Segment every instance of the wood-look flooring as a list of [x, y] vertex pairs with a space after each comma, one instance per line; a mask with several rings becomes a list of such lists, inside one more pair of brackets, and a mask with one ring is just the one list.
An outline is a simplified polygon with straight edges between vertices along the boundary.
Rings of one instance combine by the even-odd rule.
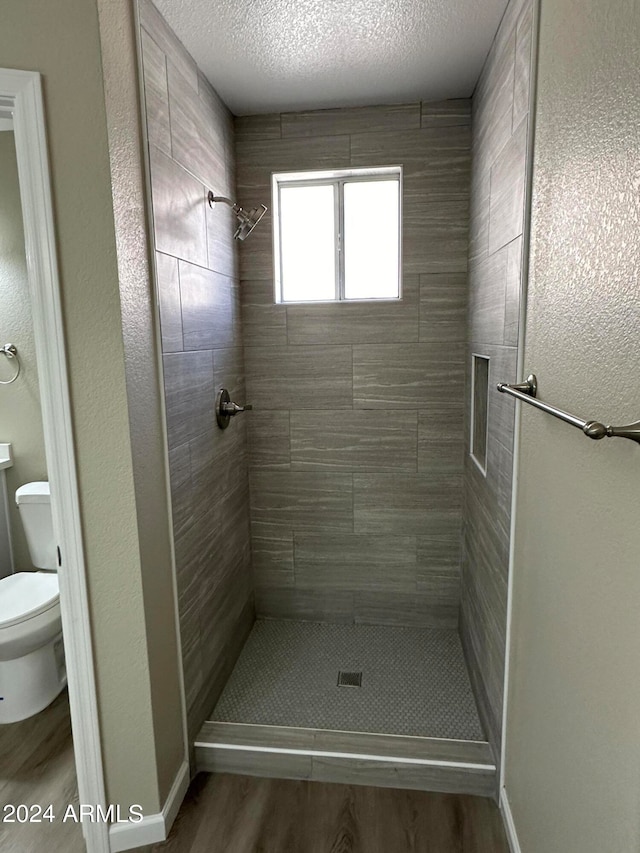
[[198, 774], [192, 783], [168, 840], [146, 848], [146, 853], [314, 853], [508, 853], [509, 849], [497, 807], [492, 800], [479, 797], [299, 781], [269, 779], [220, 774]]
[[[65, 690], [41, 713], [19, 723], [0, 725], [0, 818], [0, 850], [4, 853], [81, 853], [85, 848], [80, 824], [61, 821], [68, 804], [78, 804], [78, 799], [67, 691]], [[51, 803], [57, 819], [53, 822], [31, 823], [7, 823], [2, 821], [6, 804], [40, 805], [44, 810]]]

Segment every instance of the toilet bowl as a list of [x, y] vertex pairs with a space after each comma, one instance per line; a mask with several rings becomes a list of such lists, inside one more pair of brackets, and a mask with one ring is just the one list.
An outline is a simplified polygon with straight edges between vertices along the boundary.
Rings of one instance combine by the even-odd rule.
[[22, 486], [16, 493], [16, 500], [25, 532], [32, 562], [40, 571], [15, 573], [0, 579], [0, 724], [16, 722], [38, 713], [50, 704], [64, 687], [66, 683], [58, 582], [56, 567], [56, 550], [51, 517], [49, 483], [38, 482]]

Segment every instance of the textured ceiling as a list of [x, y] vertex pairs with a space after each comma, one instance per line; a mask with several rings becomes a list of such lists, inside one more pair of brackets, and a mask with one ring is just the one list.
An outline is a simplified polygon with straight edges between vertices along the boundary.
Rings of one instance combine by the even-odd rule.
[[155, 3], [232, 111], [237, 115], [281, 111], [442, 99], [470, 96], [508, 0], [155, 0]]

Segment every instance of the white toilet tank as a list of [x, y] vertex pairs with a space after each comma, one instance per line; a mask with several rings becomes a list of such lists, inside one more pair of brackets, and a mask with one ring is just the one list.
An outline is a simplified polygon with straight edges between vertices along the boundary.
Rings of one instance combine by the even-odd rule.
[[57, 570], [56, 545], [53, 530], [49, 482], [32, 482], [19, 487], [15, 496], [26, 537], [32, 563], [36, 569]]

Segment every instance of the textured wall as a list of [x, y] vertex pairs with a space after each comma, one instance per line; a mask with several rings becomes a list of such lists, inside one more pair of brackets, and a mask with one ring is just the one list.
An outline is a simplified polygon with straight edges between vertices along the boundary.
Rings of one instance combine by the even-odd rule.
[[190, 732], [193, 736], [212, 707], [254, 618], [250, 566], [249, 509], [245, 419], [237, 417], [224, 432], [215, 424], [214, 405], [217, 388], [227, 387], [235, 400], [245, 400], [245, 388], [233, 218], [227, 206], [208, 207], [205, 194], [209, 188], [222, 195], [234, 195], [234, 135], [232, 117], [150, 1], [140, 3], [142, 29], [141, 37], [151, 176], [158, 293], [159, 297], [181, 633]]
[[258, 612], [270, 616], [398, 624], [454, 624], [458, 623], [465, 323], [466, 313], [470, 138], [469, 101], [255, 116], [236, 120], [238, 194], [241, 205], [271, 204], [270, 176], [273, 171], [404, 164], [404, 298], [399, 302], [274, 306], [271, 219], [268, 215], [241, 247], [240, 264], [248, 400], [255, 409], [246, 419], [249, 427], [253, 564]]
[[[528, 853], [629, 853], [640, 849], [640, 716], [638, 603], [640, 599], [638, 500], [640, 447], [621, 438], [592, 442], [567, 425], [527, 406], [522, 413], [514, 568], [513, 644], [507, 725], [506, 785], [522, 849]], [[532, 245], [524, 364], [538, 375], [541, 398], [582, 416], [622, 425], [640, 418], [637, 341], [640, 325], [638, 135], [640, 108], [640, 4], [627, 0], [605, 5], [598, 0], [542, 0], [532, 215]]]
[[467, 351], [466, 448], [469, 444], [472, 352], [489, 356], [488, 426], [486, 476], [479, 470], [469, 453], [465, 453], [461, 611], [461, 633], [483, 721], [494, 750], [499, 751], [503, 697], [515, 405], [513, 399], [495, 391], [497, 381], [515, 382], [523, 256], [523, 243], [532, 33], [532, 0], [511, 0], [502, 22], [473, 97], [472, 185], [469, 260], [469, 347]]
[[[32, 566], [23, 528], [14, 499], [15, 490], [24, 483], [47, 478], [47, 473], [29, 289], [27, 274], [20, 194], [13, 131], [2, 131], [0, 135], [0, 345], [10, 342], [18, 348], [22, 368], [20, 378], [16, 383], [0, 387], [0, 441], [11, 443], [14, 455], [14, 466], [6, 471], [14, 565], [16, 571], [30, 570]], [[9, 379], [14, 373], [14, 364], [2, 356], [0, 364], [0, 380]]]

